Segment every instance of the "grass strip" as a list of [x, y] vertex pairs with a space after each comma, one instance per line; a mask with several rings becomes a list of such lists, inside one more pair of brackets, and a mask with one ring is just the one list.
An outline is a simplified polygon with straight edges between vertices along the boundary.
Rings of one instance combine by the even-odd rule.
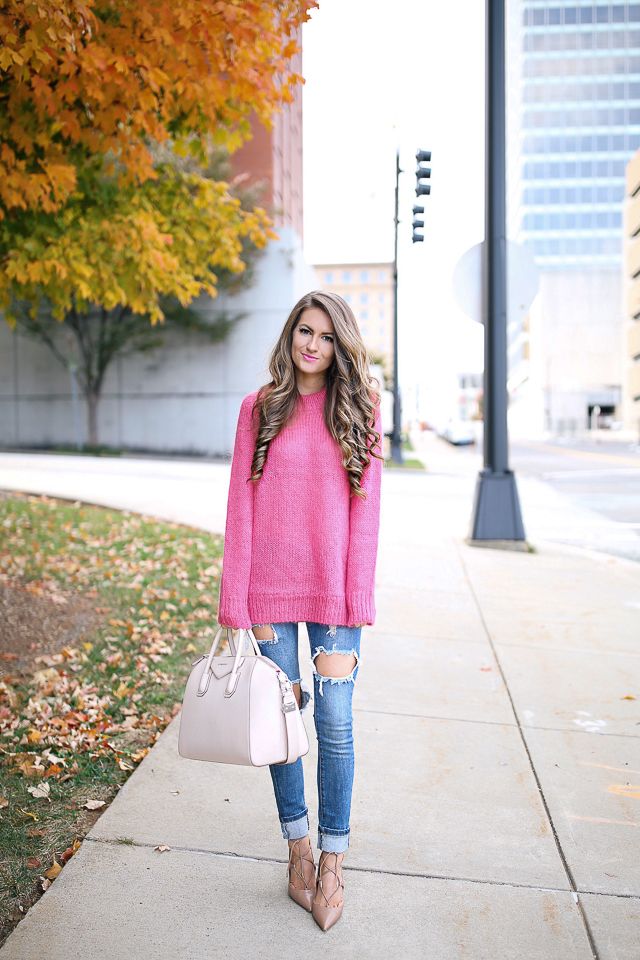
[[41, 496], [15, 494], [0, 496], [0, 586], [24, 602], [24, 593], [61, 609], [80, 598], [93, 604], [98, 619], [77, 642], [52, 651], [36, 630], [26, 651], [22, 633], [19, 649], [12, 649], [11, 636], [3, 636], [0, 682], [0, 943], [59, 873], [95, 821], [180, 708], [184, 687], [194, 656], [207, 650], [215, 631], [223, 547], [223, 537], [148, 517]]

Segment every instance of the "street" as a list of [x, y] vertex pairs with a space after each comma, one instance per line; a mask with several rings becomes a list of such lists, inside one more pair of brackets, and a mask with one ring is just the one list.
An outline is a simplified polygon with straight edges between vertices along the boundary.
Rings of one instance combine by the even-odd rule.
[[[510, 442], [510, 467], [516, 475], [526, 536], [530, 538], [540, 536], [559, 542], [585, 547], [640, 562], [640, 452], [630, 444], [614, 440], [595, 442], [557, 442], [515, 441]], [[455, 447], [430, 432], [412, 434], [412, 439], [432, 475], [452, 475], [472, 485], [483, 463], [481, 444]], [[552, 518], [538, 508], [547, 502], [556, 504]]]

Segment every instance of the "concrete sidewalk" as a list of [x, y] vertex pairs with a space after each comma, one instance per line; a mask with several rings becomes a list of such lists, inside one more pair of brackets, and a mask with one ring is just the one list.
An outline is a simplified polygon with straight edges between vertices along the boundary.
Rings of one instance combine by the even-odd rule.
[[[464, 544], [471, 504], [465, 478], [388, 470], [384, 474], [375, 626], [363, 629], [361, 666], [354, 696], [356, 765], [350, 850], [345, 860], [345, 911], [340, 923], [325, 934], [286, 894], [286, 845], [280, 834], [268, 771], [183, 760], [177, 753], [178, 715], [141, 763], [56, 880], [18, 926], [0, 952], [0, 960], [161, 958], [376, 958], [397, 957], [436, 960], [634, 960], [640, 958], [640, 570], [636, 564], [535, 538], [527, 525], [536, 553], [480, 549]], [[183, 501], [187, 521], [218, 530], [225, 503], [199, 500], [210, 482], [218, 497], [228, 478], [225, 466], [208, 464], [193, 475], [194, 496], [184, 496], [192, 480], [180, 477], [181, 498], [165, 502], [170, 488], [148, 475], [141, 485], [110, 477], [111, 495], [120, 506], [178, 519]], [[312, 749], [304, 760], [314, 845], [317, 822], [314, 720], [306, 715]], [[301, 625], [303, 672], [311, 683], [306, 631]], [[92, 501], [92, 488], [77, 483], [72, 496]]]

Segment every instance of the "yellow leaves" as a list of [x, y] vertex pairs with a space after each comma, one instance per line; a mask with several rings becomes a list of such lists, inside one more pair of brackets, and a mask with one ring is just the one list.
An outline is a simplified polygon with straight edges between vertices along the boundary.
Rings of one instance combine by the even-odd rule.
[[[243, 211], [238, 199], [230, 194], [226, 183], [210, 181], [196, 174], [182, 174], [171, 168], [160, 168], [157, 180], [138, 189], [121, 187], [116, 193], [101, 194], [101, 184], [96, 184], [96, 205], [77, 211], [68, 206], [63, 215], [64, 231], [35, 230], [27, 237], [17, 236], [0, 278], [0, 302], [9, 306], [12, 296], [29, 301], [45, 292], [56, 318], [62, 319], [73, 303], [81, 310], [84, 303], [99, 303], [109, 310], [122, 305], [154, 324], [163, 321], [159, 298], [172, 295], [184, 306], [204, 292], [214, 297], [217, 293], [211, 267], [242, 273], [242, 238], [248, 236], [256, 246], [263, 246], [271, 235], [271, 222], [264, 210]], [[12, 320], [10, 308], [5, 313]]]
[[52, 880], [56, 878], [62, 870], [62, 866], [54, 859], [52, 866], [45, 871], [44, 875], [47, 879]]
[[128, 696], [135, 690], [134, 686], [128, 687], [123, 681], [113, 692], [114, 696], [118, 699], [122, 699]]
[[14, 51], [5, 47], [6, 48], [0, 49], [0, 69], [6, 70], [13, 64], [14, 60]]

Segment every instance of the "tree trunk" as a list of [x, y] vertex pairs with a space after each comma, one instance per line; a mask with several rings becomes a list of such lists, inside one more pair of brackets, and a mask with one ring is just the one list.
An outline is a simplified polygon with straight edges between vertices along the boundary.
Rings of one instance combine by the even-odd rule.
[[89, 445], [96, 446], [98, 443], [98, 433], [97, 418], [99, 397], [98, 392], [90, 391], [86, 393], [87, 411], [87, 427], [88, 441]]

